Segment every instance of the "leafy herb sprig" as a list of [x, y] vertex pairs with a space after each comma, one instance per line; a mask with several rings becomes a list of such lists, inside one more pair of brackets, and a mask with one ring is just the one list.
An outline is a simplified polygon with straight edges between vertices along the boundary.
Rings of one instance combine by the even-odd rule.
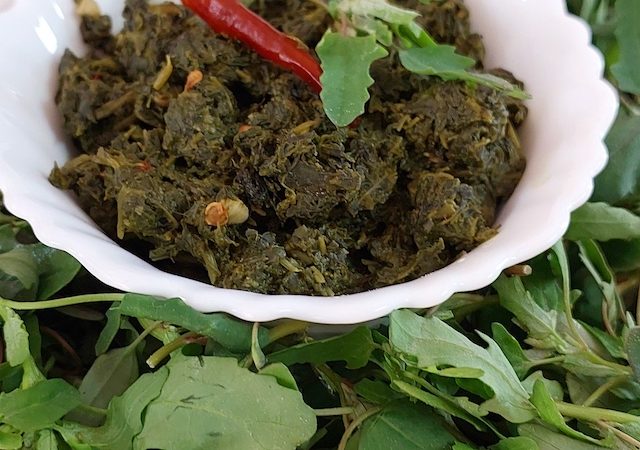
[[371, 65], [376, 60], [389, 56], [389, 49], [396, 49], [401, 63], [408, 71], [427, 76], [437, 76], [444, 80], [458, 80], [491, 87], [517, 98], [528, 98], [522, 89], [495, 75], [473, 71], [476, 62], [471, 58], [458, 54], [454, 46], [438, 44], [415, 20], [420, 15], [415, 11], [399, 7], [384, 0], [330, 0], [327, 6], [329, 12], [336, 21], [334, 28], [327, 31], [316, 48], [323, 69], [321, 98], [328, 118], [337, 126], [346, 126], [363, 113], [369, 96], [368, 89], [374, 81], [369, 74]]

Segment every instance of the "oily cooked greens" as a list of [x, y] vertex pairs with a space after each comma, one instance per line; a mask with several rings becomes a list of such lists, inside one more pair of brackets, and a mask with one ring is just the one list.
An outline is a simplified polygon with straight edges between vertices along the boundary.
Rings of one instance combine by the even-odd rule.
[[[496, 205], [511, 193], [525, 168], [516, 132], [527, 111], [520, 101], [488, 87], [426, 77], [405, 71], [396, 55], [372, 63], [370, 97], [364, 115], [351, 127], [337, 128], [326, 118], [320, 98], [293, 75], [277, 69], [237, 42], [211, 32], [204, 23], [177, 4], [149, 5], [143, 0], [126, 1], [124, 30], [112, 37], [107, 16], [83, 15], [81, 32], [90, 49], [85, 58], [66, 51], [59, 68], [60, 82], [56, 100], [64, 119], [64, 130], [76, 143], [82, 153], [50, 174], [53, 185], [75, 192], [82, 207], [110, 235], [154, 261], [176, 262], [165, 267], [225, 287], [268, 293], [328, 295], [348, 293], [410, 280], [439, 268], [493, 236]], [[469, 31], [468, 12], [458, 0], [421, 4], [405, 3], [423, 14], [416, 19], [439, 41], [456, 45], [460, 52], [480, 60], [484, 52], [480, 38]], [[267, 20], [313, 47], [322, 37], [330, 18], [316, 2], [266, 1], [261, 12]], [[518, 84], [507, 72], [498, 75]]]

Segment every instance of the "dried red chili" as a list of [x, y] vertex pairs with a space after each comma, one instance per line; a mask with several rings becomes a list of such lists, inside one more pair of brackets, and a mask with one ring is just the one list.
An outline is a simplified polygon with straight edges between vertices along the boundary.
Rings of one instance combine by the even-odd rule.
[[321, 91], [320, 75], [322, 71], [318, 62], [299, 41], [279, 31], [261, 17], [250, 10], [237, 0], [182, 0], [184, 5], [204, 20], [216, 32], [238, 40], [250, 47], [258, 54], [264, 58], [294, 73], [306, 82], [317, 92]]

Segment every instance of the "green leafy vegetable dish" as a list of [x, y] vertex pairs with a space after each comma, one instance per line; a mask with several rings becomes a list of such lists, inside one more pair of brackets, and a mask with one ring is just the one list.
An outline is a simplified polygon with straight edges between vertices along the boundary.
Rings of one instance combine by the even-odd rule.
[[266, 0], [245, 6], [235, 0], [184, 1], [185, 6], [169, 3], [149, 6], [145, 0], [128, 0], [124, 8], [124, 30], [112, 35], [110, 18], [102, 15], [91, 1], [78, 2], [82, 35], [89, 48], [84, 58], [67, 51], [60, 63], [56, 101], [64, 120], [64, 129], [81, 153], [51, 173], [52, 184], [74, 192], [83, 208], [105, 232], [135, 253], [149, 258], [167, 270], [224, 287], [274, 294], [338, 295], [412, 280], [442, 267], [493, 236], [496, 207], [512, 193], [526, 166], [515, 129], [526, 119], [523, 85], [505, 70], [484, 71], [482, 38], [470, 31], [469, 14], [460, 0], [421, 3], [405, 0], [392, 5], [384, 0], [332, 0], [328, 1]]

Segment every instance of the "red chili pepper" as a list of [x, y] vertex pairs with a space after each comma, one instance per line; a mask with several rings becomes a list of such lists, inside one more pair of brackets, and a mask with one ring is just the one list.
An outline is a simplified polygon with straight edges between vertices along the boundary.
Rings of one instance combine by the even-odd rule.
[[261, 17], [250, 10], [237, 0], [182, 0], [183, 4], [208, 23], [215, 32], [227, 35], [244, 43], [265, 59], [269, 60], [283, 68], [290, 70], [310, 85], [316, 92], [320, 92], [322, 88], [320, 81], [321, 67], [317, 61], [299, 41], [279, 31]]

